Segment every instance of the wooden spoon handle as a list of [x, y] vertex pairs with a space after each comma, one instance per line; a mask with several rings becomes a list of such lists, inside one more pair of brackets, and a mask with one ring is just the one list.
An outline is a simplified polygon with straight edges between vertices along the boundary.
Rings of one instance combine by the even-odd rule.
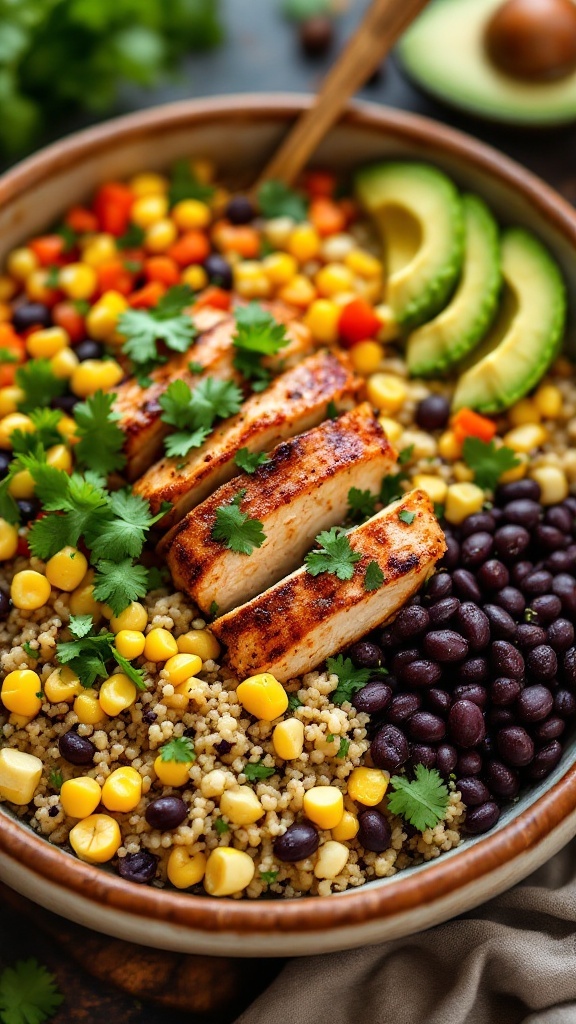
[[407, 26], [426, 5], [427, 0], [373, 0], [360, 24], [339, 58], [328, 73], [313, 106], [303, 114], [276, 152], [260, 177], [258, 184], [273, 179], [289, 184], [296, 178], [323, 137], [340, 115], [347, 101], [367, 80]]

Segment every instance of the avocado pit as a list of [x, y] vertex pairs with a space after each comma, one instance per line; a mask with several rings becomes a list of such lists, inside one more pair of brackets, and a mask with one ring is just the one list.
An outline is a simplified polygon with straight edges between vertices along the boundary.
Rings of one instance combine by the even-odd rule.
[[550, 81], [563, 78], [576, 69], [576, 4], [571, 0], [506, 0], [494, 13], [486, 25], [484, 42], [489, 58], [499, 70], [512, 77], [532, 81]]

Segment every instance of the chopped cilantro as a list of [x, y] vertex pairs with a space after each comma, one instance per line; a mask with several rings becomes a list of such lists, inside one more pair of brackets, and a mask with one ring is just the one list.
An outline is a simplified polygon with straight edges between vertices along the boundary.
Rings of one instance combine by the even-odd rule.
[[125, 434], [118, 425], [119, 414], [112, 409], [116, 395], [98, 391], [83, 402], [76, 405], [74, 411], [77, 435], [80, 439], [74, 448], [76, 463], [106, 476], [113, 471], [121, 469], [125, 464], [126, 458], [122, 451], [125, 440]]
[[328, 658], [326, 662], [328, 673], [338, 675], [338, 685], [331, 695], [332, 702], [339, 705], [347, 701], [353, 702], [353, 695], [365, 686], [372, 675], [379, 674], [387, 675], [387, 670], [383, 668], [373, 669], [357, 669], [350, 658], [345, 658], [342, 654], [334, 658]]
[[229, 504], [219, 506], [216, 510], [215, 524], [212, 530], [212, 539], [222, 542], [231, 550], [244, 555], [250, 555], [254, 549], [261, 547], [266, 538], [262, 523], [256, 519], [251, 519], [248, 514], [240, 511], [240, 504], [246, 492], [241, 489]]
[[273, 884], [276, 880], [279, 873], [279, 869], [275, 869], [267, 871], [260, 870], [260, 877], [263, 882], [267, 884]]
[[444, 518], [445, 510], [445, 504], [438, 502], [434, 502], [434, 514], [437, 519], [440, 520]]
[[149, 503], [129, 489], [112, 492], [107, 505], [113, 517], [99, 525], [99, 533], [95, 537], [90, 533], [87, 539], [94, 559], [106, 558], [119, 560], [127, 556], [138, 557], [142, 552], [148, 531], [157, 521], [163, 517], [170, 506], [163, 505], [155, 516], [151, 515]]
[[67, 385], [66, 381], [55, 376], [48, 359], [30, 359], [16, 370], [16, 383], [24, 393], [24, 398], [17, 404], [20, 412], [29, 413], [40, 407], [49, 406], [53, 399], [60, 396], [66, 391]]
[[189, 371], [193, 374], [199, 374], [203, 372], [205, 368], [200, 362], [193, 361], [188, 362], [188, 367]]
[[264, 465], [270, 461], [270, 457], [265, 453], [251, 453], [248, 448], [242, 448], [236, 453], [235, 460], [236, 466], [249, 474], [253, 474], [260, 465]]
[[403, 466], [410, 461], [413, 455], [414, 449], [414, 444], [412, 444], [401, 450], [398, 455], [398, 465]]
[[208, 377], [201, 381], [193, 390], [182, 380], [173, 380], [159, 400], [163, 410], [162, 421], [176, 428], [176, 432], [169, 435], [165, 443], [165, 450], [169, 457], [185, 457], [192, 448], [201, 446], [208, 436], [216, 419], [223, 419], [238, 412], [242, 403], [242, 393], [235, 383]]
[[60, 268], [56, 265], [51, 265], [46, 269], [45, 286], [50, 289], [57, 289], [59, 285], [59, 278]]
[[131, 602], [145, 596], [148, 591], [148, 572], [144, 566], [133, 563], [131, 558], [125, 558], [118, 562], [106, 559], [100, 560], [96, 566], [96, 573], [94, 579], [94, 598], [98, 601], [108, 604], [112, 609], [115, 615], [119, 615]]
[[260, 762], [248, 762], [242, 770], [247, 780], [251, 782], [268, 778], [275, 774], [277, 770], [276, 767], [269, 767]]
[[114, 649], [115, 635], [106, 631], [98, 633], [94, 632], [92, 616], [88, 615], [70, 617], [69, 628], [74, 638], [72, 641], [58, 642], [56, 651], [58, 664], [67, 665], [76, 673], [83, 687], [91, 687], [98, 678], [107, 678], [110, 674], [107, 668], [107, 663], [114, 659], [139, 689], [146, 689], [142, 670], [137, 669]]
[[346, 535], [340, 528], [334, 527], [327, 531], [322, 531], [315, 539], [315, 543], [319, 546], [306, 556], [305, 561], [306, 569], [313, 577], [325, 572], [335, 574], [342, 581], [351, 579], [354, 573], [354, 566], [362, 557], [359, 552], [354, 552]]
[[212, 618], [215, 618], [219, 613], [219, 605], [214, 599], [211, 603], [209, 610], [209, 613]]
[[214, 194], [214, 187], [199, 181], [188, 160], [183, 159], [176, 162], [172, 169], [168, 194], [171, 207], [185, 199], [196, 199], [206, 203], [210, 202]]
[[294, 711], [299, 707], [303, 706], [303, 702], [298, 697], [297, 693], [293, 693], [288, 695], [288, 706], [289, 710]]
[[390, 811], [405, 818], [413, 827], [422, 832], [427, 828], [433, 828], [445, 817], [449, 800], [449, 792], [440, 775], [435, 769], [428, 769], [419, 763], [415, 769], [415, 778], [410, 781], [404, 776], [393, 776], [390, 781], [392, 789], [388, 795], [388, 806]]
[[135, 249], [141, 247], [144, 241], [145, 233], [144, 229], [138, 225], [130, 223], [125, 233], [116, 239], [117, 248], [122, 250], [127, 249]]
[[78, 234], [69, 224], [63, 223], [56, 228], [55, 232], [62, 237], [64, 243], [63, 250], [64, 253], [69, 253], [74, 249], [78, 241]]
[[217, 834], [220, 836], [231, 830], [230, 829], [230, 825], [223, 818], [220, 817], [215, 820], [214, 824]]
[[35, 660], [40, 659], [40, 652], [36, 649], [32, 648], [30, 642], [26, 641], [22, 646], [26, 654], [31, 658]]
[[59, 770], [51, 770], [48, 777], [49, 783], [55, 791], [59, 792], [62, 786], [64, 781], [62, 772]]
[[196, 758], [193, 740], [186, 736], [176, 738], [172, 739], [163, 745], [160, 749], [160, 756], [161, 760], [167, 762], [186, 763], [193, 762]]
[[338, 409], [334, 400], [330, 400], [327, 406], [326, 414], [327, 418], [333, 420], [338, 418], [339, 414]]
[[143, 669], [137, 668], [126, 658], [122, 655], [113, 647], [111, 650], [111, 654], [124, 674], [132, 681], [138, 690], [146, 690], [146, 683]]
[[347, 518], [354, 522], [362, 522], [375, 514], [375, 507], [377, 500], [377, 496], [372, 494], [369, 490], [363, 490], [353, 487], [348, 492], [348, 505]]
[[379, 497], [379, 501], [386, 506], [396, 499], [402, 496], [402, 482], [408, 479], [408, 476], [403, 470], [395, 474], [389, 474], [383, 478]]
[[246, 379], [252, 380], [253, 390], [263, 390], [271, 379], [271, 372], [261, 364], [264, 357], [276, 355], [289, 341], [284, 325], [277, 322], [272, 315], [257, 302], [252, 301], [236, 310], [236, 333], [233, 340], [236, 351], [234, 365]]
[[463, 444], [463, 459], [474, 474], [474, 481], [479, 487], [490, 491], [494, 490], [502, 474], [519, 465], [520, 461], [514, 451], [505, 445], [497, 447], [494, 440], [487, 442], [475, 437], [466, 437]]
[[10, 440], [13, 451], [18, 454], [26, 454], [33, 453], [40, 444], [45, 449], [62, 442], [63, 438], [58, 429], [58, 425], [62, 417], [61, 411], [47, 408], [38, 408], [29, 414], [35, 431], [25, 431], [18, 429], [11, 433]]
[[349, 749], [350, 745], [350, 741], [344, 737], [341, 737], [338, 751], [336, 755], [339, 758], [345, 758], [348, 754]]
[[326, 740], [329, 744], [330, 743], [334, 742], [335, 737], [334, 736], [332, 733], [328, 733], [326, 736]]
[[182, 353], [189, 348], [197, 332], [191, 318], [183, 312], [192, 300], [192, 291], [187, 285], [177, 285], [169, 289], [153, 309], [130, 309], [122, 313], [118, 321], [118, 331], [125, 338], [123, 350], [138, 367], [144, 365], [147, 373], [164, 358], [158, 353], [157, 342], [162, 341], [170, 350]]
[[0, 347], [0, 364], [13, 364], [19, 362], [19, 357], [9, 349], [5, 347]]
[[368, 593], [379, 589], [384, 582], [384, 574], [377, 562], [373, 560], [369, 562], [369, 563], [366, 569], [364, 580], [364, 588]]
[[65, 998], [58, 990], [55, 976], [51, 973], [34, 958], [17, 961], [15, 966], [5, 968], [0, 975], [0, 1019], [6, 1024], [40, 1024], [52, 1017]]
[[274, 180], [269, 180], [261, 185], [258, 191], [257, 200], [260, 212], [264, 218], [271, 219], [282, 217], [289, 217], [298, 222], [305, 221], [307, 216], [307, 208], [304, 196], [290, 188], [282, 182]]
[[408, 525], [411, 525], [417, 515], [415, 513], [405, 509], [398, 510], [398, 519]]

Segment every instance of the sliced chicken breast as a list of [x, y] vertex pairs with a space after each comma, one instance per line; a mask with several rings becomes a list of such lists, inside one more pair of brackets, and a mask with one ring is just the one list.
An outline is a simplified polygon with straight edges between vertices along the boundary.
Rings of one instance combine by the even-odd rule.
[[[257, 598], [217, 619], [211, 626], [212, 631], [227, 648], [229, 662], [240, 680], [266, 670], [283, 682], [312, 670], [326, 659], [359, 639], [375, 627], [391, 618], [424, 581], [446, 549], [444, 535], [434, 515], [431, 501], [423, 491], [413, 490], [349, 533], [350, 546], [363, 557], [354, 565], [354, 574], [349, 581], [341, 581], [331, 572], [313, 576], [303, 566]], [[367, 591], [364, 585], [367, 567], [375, 560], [385, 577], [379, 589]]]
[[161, 523], [166, 527], [174, 524], [218, 487], [240, 472], [234, 461], [236, 453], [245, 446], [252, 452], [267, 451], [283, 440], [309, 429], [326, 419], [328, 406], [332, 402], [338, 412], [353, 408], [362, 383], [354, 374], [347, 356], [319, 352], [277, 377], [265, 391], [254, 395], [246, 401], [237, 415], [223, 422], [211, 434], [203, 445], [190, 453], [184, 463], [175, 458], [166, 458], [153, 465], [135, 484], [134, 491], [149, 501], [154, 512], [158, 511], [163, 501], [171, 502], [173, 507]]
[[[397, 457], [368, 403], [279, 445], [272, 451], [269, 462], [260, 466], [252, 475], [244, 473], [221, 487], [186, 516], [176, 529], [166, 558], [176, 586], [187, 593], [205, 613], [215, 602], [223, 613], [248, 600], [285, 576], [299, 565], [319, 532], [345, 519], [350, 488], [354, 487], [378, 493], [383, 477], [393, 469]], [[248, 556], [230, 550], [212, 537], [219, 507], [229, 505], [240, 491], [245, 491], [239, 509], [251, 518], [261, 521], [266, 540]]]

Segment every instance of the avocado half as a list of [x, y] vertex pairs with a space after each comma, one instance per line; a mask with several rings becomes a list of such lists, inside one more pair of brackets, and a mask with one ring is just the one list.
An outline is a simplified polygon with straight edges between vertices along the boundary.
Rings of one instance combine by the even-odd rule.
[[576, 119], [576, 71], [558, 81], [543, 83], [532, 83], [517, 81], [498, 70], [489, 59], [483, 43], [486, 24], [502, 0], [436, 0], [419, 17], [405, 34], [398, 49], [406, 71], [417, 84], [447, 103], [492, 119], [506, 122], [539, 125], [561, 124]]

